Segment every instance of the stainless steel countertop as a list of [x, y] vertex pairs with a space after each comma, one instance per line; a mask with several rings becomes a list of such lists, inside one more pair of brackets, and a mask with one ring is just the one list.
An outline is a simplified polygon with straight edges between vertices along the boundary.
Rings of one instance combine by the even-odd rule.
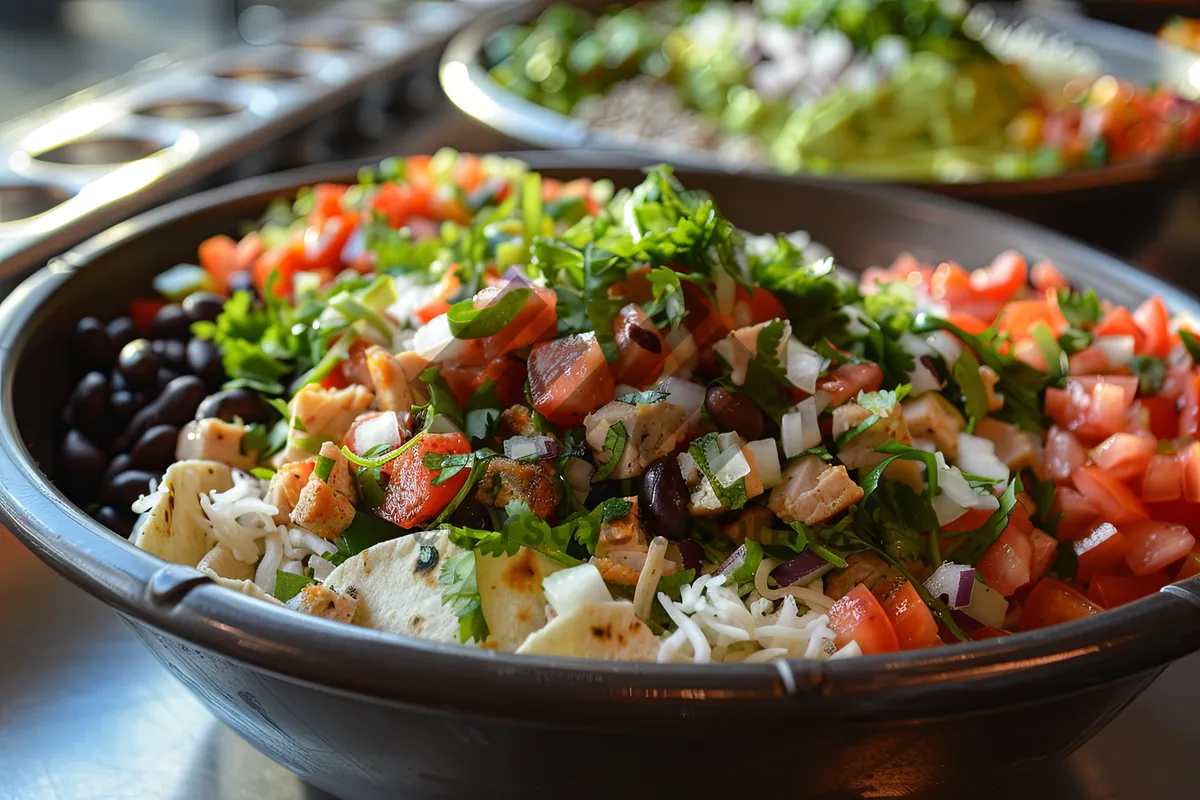
[[[45, 567], [0, 527], [0, 800], [331, 800], [331, 795], [310, 787], [263, 756], [217, 721], [143, 649], [113, 612]], [[1173, 666], [1105, 731], [1064, 763], [1051, 765], [995, 783], [983, 780], [969, 789], [973, 798], [1053, 798], [1057, 800], [1116, 800], [1194, 796], [1200, 775], [1200, 720], [1194, 712], [1200, 696], [1200, 658], [1199, 654]], [[962, 797], [963, 788], [946, 792], [946, 796]]]

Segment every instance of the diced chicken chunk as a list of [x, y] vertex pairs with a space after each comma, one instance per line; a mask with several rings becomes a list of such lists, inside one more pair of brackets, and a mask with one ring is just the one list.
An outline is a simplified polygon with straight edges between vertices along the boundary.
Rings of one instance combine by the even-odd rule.
[[995, 456], [1014, 472], [1033, 467], [1041, 461], [1041, 445], [1036, 435], [1027, 431], [1022, 431], [1015, 426], [986, 416], [977, 422], [975, 428], [975, 435], [990, 440], [995, 447]]
[[475, 496], [482, 504], [502, 509], [510, 502], [515, 500], [525, 502], [536, 516], [549, 521], [554, 521], [559, 500], [554, 480], [548, 471], [552, 468], [542, 463], [527, 463], [501, 457], [489, 459], [486, 474], [479, 480]]
[[357, 485], [355, 476], [351, 471], [349, 462], [338, 446], [331, 442], [326, 442], [321, 445], [320, 456], [333, 460], [333, 465], [326, 481], [335, 491], [353, 502], [357, 496]]
[[350, 623], [356, 611], [358, 600], [351, 592], [342, 593], [322, 584], [311, 584], [302, 588], [300, 592], [287, 603], [289, 608], [313, 616], [344, 623]]
[[1000, 379], [998, 374], [989, 366], [984, 365], [979, 367], [979, 374], [985, 388], [987, 399], [988, 412], [994, 412], [1003, 408], [1004, 402], [1002, 395], [996, 393], [995, 389]]
[[878, 595], [882, 594], [892, 587], [902, 577], [900, 573], [876, 554], [868, 552], [859, 552], [847, 556], [847, 567], [833, 570], [824, 577], [824, 594], [835, 600], [842, 598], [858, 585], [863, 584], [869, 590]]
[[952, 460], [957, 457], [957, 447], [959, 435], [965, 427], [965, 421], [959, 411], [937, 392], [928, 392], [916, 398], [906, 400], [902, 405], [904, 416], [910, 433], [913, 437], [931, 440], [939, 451]]
[[289, 523], [291, 512], [299, 501], [300, 495], [312, 471], [315, 458], [282, 466], [271, 479], [266, 496], [265, 501], [276, 508], [277, 512], [273, 519], [276, 524], [285, 525]]
[[515, 405], [501, 412], [497, 426], [496, 435], [499, 441], [518, 436], [532, 437], [538, 435], [544, 435], [539, 432], [534, 425], [532, 412], [527, 406]]
[[362, 386], [354, 385], [338, 390], [327, 390], [313, 383], [304, 387], [293, 397], [289, 407], [291, 415], [287, 446], [276, 459], [276, 463], [284, 464], [305, 459], [314, 454], [320, 449], [320, 443], [327, 441], [342, 442], [357, 416], [368, 410], [375, 396]]
[[748, 505], [743, 510], [733, 521], [720, 526], [719, 531], [737, 545], [741, 545], [747, 539], [764, 543], [764, 533], [770, 530], [776, 519], [775, 515], [768, 507], [755, 505]]
[[340, 535], [351, 523], [355, 514], [355, 507], [346, 496], [334, 491], [329, 484], [313, 475], [303, 489], [296, 505], [290, 515], [291, 522], [327, 539], [333, 539]]
[[245, 453], [242, 448], [245, 431], [245, 426], [227, 422], [214, 418], [207, 418], [201, 420], [189, 422], [181, 429], [176, 446], [176, 460], [197, 460], [214, 461], [247, 471], [253, 468], [258, 462], [257, 452]]
[[625, 498], [630, 505], [630, 510], [626, 515], [602, 524], [595, 549], [595, 555], [603, 557], [618, 551], [634, 550], [645, 554], [649, 545], [649, 537], [641, 528], [639, 518], [639, 508], [638, 497]]
[[768, 507], [786, 522], [800, 522], [810, 525], [828, 520], [863, 498], [864, 492], [849, 476], [844, 465], [832, 466], [824, 462], [817, 456], [805, 456], [792, 464], [783, 474], [783, 483], [771, 491]]
[[[735, 385], [743, 385], [749, 364], [757, 354], [759, 333], [773, 321], [767, 321], [756, 325], [740, 328], [731, 332], [722, 340], [713, 346], [713, 350], [727, 362], [731, 369], [731, 379]], [[785, 322], [776, 358], [782, 357], [791, 334], [791, 325]]]
[[614, 400], [585, 417], [586, 441], [596, 454], [598, 463], [603, 463], [612, 456], [603, 447], [611, 426], [623, 424], [626, 434], [626, 441], [619, 460], [609, 476], [614, 479], [624, 479], [639, 476], [655, 460], [671, 453], [687, 435], [688, 427], [684, 409], [672, 403], [664, 402], [635, 405]]
[[[875, 466], [888, 456], [875, 450], [876, 446], [890, 440], [894, 440], [904, 444], [911, 444], [912, 438], [901, 406], [896, 406], [865, 430], [857, 434], [843, 447], [838, 450], [838, 458], [850, 469]], [[863, 424], [872, 416], [873, 412], [853, 401], [849, 401], [833, 410], [833, 435], [835, 439]]]
[[414, 402], [414, 396], [402, 364], [384, 348], [372, 345], [366, 352], [366, 365], [374, 388], [376, 404], [380, 410], [406, 412], [410, 410]]

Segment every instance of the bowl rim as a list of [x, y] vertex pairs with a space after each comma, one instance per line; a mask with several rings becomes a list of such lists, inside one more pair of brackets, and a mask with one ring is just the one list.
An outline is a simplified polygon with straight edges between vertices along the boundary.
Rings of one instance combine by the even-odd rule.
[[[699, 721], [728, 722], [753, 709], [759, 718], [860, 719], [954, 713], [1011, 703], [1017, 689], [1023, 703], [1077, 691], [1157, 668], [1200, 647], [1200, 576], [1166, 587], [1155, 595], [1082, 621], [1001, 638], [891, 655], [823, 662], [798, 660], [750, 665], [635, 664], [508, 654], [387, 634], [297, 614], [222, 588], [194, 569], [161, 561], [99, 525], [63, 495], [38, 469], [20, 434], [13, 405], [15, 370], [46, 302], [95, 259], [208, 208], [233, 202], [260, 202], [321, 181], [352, 180], [362, 161], [305, 168], [243, 181], [171, 202], [94, 237], [25, 280], [0, 307], [0, 514], [17, 538], [58, 571], [126, 616], [170, 638], [287, 679], [385, 702], [438, 707], [560, 724], [628, 726], [649, 721], [683, 731]], [[1146, 294], [1161, 293], [1175, 308], [1184, 307], [1200, 315], [1200, 301], [1154, 277], [1134, 273], [1131, 266], [1060, 235], [998, 213], [922, 193], [815, 179], [769, 176], [745, 180], [804, 184], [826, 191], [888, 197], [975, 224], [1005, 224], [1025, 240], [1068, 246], [1087, 258], [1093, 280], [1136, 281]], [[630, 169], [654, 161], [605, 153], [510, 153], [539, 169]], [[720, 172], [686, 169], [697, 177]]]
[[1070, 170], [1053, 176], [1015, 180], [946, 181], [914, 179], [899, 180], [877, 179], [843, 174], [785, 173], [765, 165], [718, 161], [712, 151], [689, 148], [661, 148], [650, 138], [599, 129], [521, 97], [493, 80], [482, 62], [486, 39], [503, 25], [528, 22], [553, 4], [556, 0], [536, 0], [530, 3], [501, 5], [487, 10], [452, 38], [443, 52], [438, 72], [443, 92], [459, 110], [481, 124], [524, 143], [552, 149], [593, 149], [622, 154], [650, 153], [651, 157], [691, 169], [715, 169], [736, 174], [817, 178], [855, 185], [896, 185], [958, 197], [984, 200], [1065, 194], [1137, 184], [1167, 178], [1177, 180], [1187, 175], [1200, 175], [1200, 151], [1100, 167]]

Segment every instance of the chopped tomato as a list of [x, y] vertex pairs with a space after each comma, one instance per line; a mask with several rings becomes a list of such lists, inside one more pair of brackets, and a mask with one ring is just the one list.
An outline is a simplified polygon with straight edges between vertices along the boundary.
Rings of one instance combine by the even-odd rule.
[[1133, 318], [1128, 309], [1123, 306], [1113, 306], [1093, 329], [1093, 334], [1098, 337], [1103, 336], [1120, 336], [1124, 335], [1133, 336], [1135, 340], [1135, 351], [1142, 353], [1144, 334]]
[[390, 228], [399, 229], [405, 225], [412, 211], [413, 189], [406, 183], [398, 183], [388, 182], [378, 186], [371, 200], [371, 208], [383, 214]]
[[528, 362], [530, 392], [535, 409], [554, 422], [564, 427], [573, 427], [582, 423], [585, 416], [611, 400], [614, 394], [615, 383], [602, 350], [593, 333], [571, 335], [533, 345]]
[[440, 282], [438, 296], [412, 313], [412, 315], [424, 325], [434, 318], [448, 312], [450, 307], [449, 299], [458, 291], [462, 284], [454, 271], [448, 271]]
[[1142, 481], [1141, 498], [1144, 502], [1163, 502], [1177, 500], [1182, 497], [1183, 466], [1176, 454], [1156, 453], [1149, 461]]
[[739, 284], [737, 288], [734, 309], [734, 318], [739, 327], [749, 326], [776, 319], [787, 319], [788, 315], [783, 305], [773, 293], [758, 286], [751, 294]]
[[1096, 510], [1080, 492], [1068, 486], [1060, 486], [1057, 491], [1054, 505], [1052, 509], [1055, 514], [1062, 514], [1057, 530], [1058, 538], [1064, 541], [1074, 541], [1083, 537], [1090, 533], [1097, 515]]
[[1132, 376], [1087, 375], [1070, 377], [1065, 390], [1050, 388], [1045, 391], [1045, 411], [1061, 427], [1091, 441], [1098, 441], [1125, 429], [1127, 411], [1136, 397], [1137, 379]]
[[1157, 448], [1157, 442], [1153, 437], [1121, 432], [1113, 434], [1094, 448], [1090, 453], [1093, 463], [1116, 480], [1127, 482], [1144, 474]]
[[1183, 498], [1187, 501], [1193, 503], [1200, 503], [1200, 442], [1193, 441], [1180, 449], [1177, 455], [1177, 459], [1181, 465], [1182, 469], [1181, 481]]
[[1073, 434], [1056, 426], [1051, 426], [1047, 434], [1041, 466], [1041, 476], [1047, 480], [1064, 481], [1079, 467], [1086, 462], [1086, 453], [1083, 446]]
[[252, 232], [236, 243], [228, 236], [220, 235], [209, 238], [200, 244], [198, 250], [198, 262], [212, 277], [219, 292], [228, 293], [231, 278], [235, 274], [249, 269], [254, 262], [263, 252], [263, 243], [258, 233]]
[[[983, 320], [992, 319], [1000, 309], [1005, 298], [996, 299], [981, 293], [973, 286], [971, 274], [954, 262], [943, 262], [934, 270], [930, 280], [930, 296], [935, 300], [947, 303], [956, 313], [965, 314]], [[984, 286], [988, 284], [986, 270], [982, 270], [986, 276], [980, 279]], [[999, 287], [1008, 279], [1001, 276]]]
[[252, 272], [255, 284], [260, 293], [265, 294], [267, 283], [273, 273], [279, 274], [273, 289], [278, 297], [291, 297], [294, 274], [306, 270], [308, 266], [305, 255], [305, 247], [303, 237], [293, 236], [288, 240], [265, 252], [253, 263]]
[[1029, 536], [1032, 547], [1031, 578], [1036, 579], [1046, 574], [1054, 563], [1058, 550], [1058, 541], [1053, 537], [1038, 529], [1033, 529]]
[[1035, 263], [1031, 271], [1030, 280], [1034, 287], [1040, 291], [1053, 290], [1069, 288], [1069, 282], [1063, 274], [1049, 261], [1040, 261]]
[[1071, 475], [1075, 486], [1087, 499], [1103, 520], [1119, 525], [1148, 517], [1146, 508], [1130, 489], [1114, 477], [1096, 466], [1085, 466], [1078, 469]]
[[1155, 295], [1144, 302], [1133, 312], [1133, 319], [1143, 335], [1142, 346], [1138, 353], [1158, 358], [1167, 358], [1175, 341], [1169, 329], [1170, 317], [1161, 297]]
[[882, 602], [882, 606], [891, 623], [901, 650], [909, 650], [937, 646], [941, 644], [936, 621], [926, 605], [909, 581], [903, 581], [885, 596]]
[[1101, 522], [1085, 537], [1072, 544], [1077, 557], [1077, 580], [1085, 584], [1096, 574], [1111, 574], [1123, 563], [1130, 548], [1129, 540], [1114, 526], [1107, 522]]
[[974, 270], [969, 275], [970, 286], [980, 297], [1001, 302], [1008, 301], [1025, 286], [1028, 278], [1028, 268], [1024, 257], [1017, 251], [1011, 250], [999, 254], [988, 267]]
[[505, 353], [518, 350], [553, 336], [557, 331], [556, 294], [553, 290], [529, 285], [524, 280], [510, 280], [500, 284], [487, 287], [476, 294], [473, 302], [476, 309], [487, 307], [500, 302], [513, 291], [527, 291], [527, 297], [519, 311], [500, 331], [484, 339], [484, 356], [489, 359], [495, 358]]
[[1103, 609], [1076, 590], [1053, 578], [1042, 578], [1030, 593], [1025, 603], [1021, 617], [1021, 630], [1031, 630], [1085, 618], [1100, 613]]
[[1104, 349], [1094, 344], [1086, 347], [1073, 354], [1069, 358], [1068, 374], [1075, 375], [1103, 374], [1112, 371], [1112, 364], [1108, 354]]
[[1171, 581], [1165, 569], [1140, 577], [1102, 575], [1094, 577], [1088, 589], [1088, 597], [1106, 609], [1111, 609], [1157, 592]]
[[945, 316], [947, 321], [959, 328], [964, 332], [968, 334], [977, 335], [983, 333], [989, 326], [985, 320], [974, 314], [961, 311], [953, 311]]
[[415, 445], [394, 459], [387, 491], [377, 514], [403, 528], [409, 529], [432, 520], [450, 503], [467, 479], [467, 470], [462, 470], [444, 482], [434, 485], [441, 471], [424, 467], [424, 458], [429, 453], [452, 454], [466, 454], [472, 452], [467, 438], [459, 433], [438, 434], [426, 433]]
[[1000, 318], [1000, 329], [1016, 339], [1030, 338], [1033, 327], [1039, 323], [1047, 325], [1055, 338], [1069, 325], [1056, 304], [1043, 300], [1026, 300], [1007, 303], [1003, 308]]
[[1011, 596], [1019, 588], [1030, 582], [1032, 576], [1033, 546], [1027, 532], [1010, 523], [975, 565], [977, 572], [986, 584], [1006, 597]]
[[443, 365], [440, 370], [460, 407], [465, 407], [476, 392], [489, 380], [495, 382], [497, 396], [506, 407], [525, 403], [524, 390], [526, 375], [525, 364], [511, 355], [507, 355], [483, 365], [476, 363], [451, 364]]
[[1122, 533], [1128, 540], [1130, 545], [1126, 558], [1126, 562], [1131, 572], [1136, 576], [1142, 576], [1158, 571], [1183, 558], [1193, 550], [1195, 539], [1186, 526], [1174, 523], [1149, 520], [1143, 520], [1122, 527]]
[[1132, 408], [1139, 411], [1146, 416], [1145, 425], [1154, 436], [1159, 439], [1173, 439], [1177, 434], [1179, 425], [1174, 401], [1161, 396], [1139, 398]]
[[843, 364], [819, 379], [816, 385], [817, 390], [826, 392], [831, 396], [830, 407], [837, 406], [858, 395], [859, 391], [870, 392], [877, 391], [881, 386], [883, 377], [881, 368], [874, 362]]
[[631, 303], [622, 308], [613, 321], [613, 333], [619, 353], [618, 360], [610, 366], [617, 382], [642, 388], [659, 375], [670, 349], [654, 324], [641, 306]]
[[1178, 436], [1200, 440], [1200, 369], [1194, 369], [1183, 378], [1183, 386], [1182, 399], [1178, 421]]
[[157, 314], [167, 303], [163, 300], [138, 298], [131, 301], [129, 307], [129, 316], [134, 325], [143, 336], [149, 336], [153, 320]]
[[829, 626], [836, 634], [835, 644], [841, 649], [852, 641], [857, 642], [863, 653], [867, 655], [899, 651], [899, 640], [887, 614], [876, 597], [864, 585], [859, 584], [833, 605], [829, 612]]

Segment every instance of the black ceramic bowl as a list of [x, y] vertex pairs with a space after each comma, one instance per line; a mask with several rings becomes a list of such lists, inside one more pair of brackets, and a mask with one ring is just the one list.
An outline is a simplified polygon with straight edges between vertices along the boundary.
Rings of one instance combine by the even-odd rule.
[[[902, 185], [966, 200], [1033, 221], [1119, 252], [1135, 252], [1182, 188], [1200, 182], [1200, 151], [1153, 161], [1133, 162], [1101, 168], [1073, 170], [1052, 177], [1012, 181], [992, 180], [968, 182], [912, 181]], [[525, 99], [491, 79], [484, 45], [493, 33], [509, 25], [527, 23], [559, 0], [538, 0], [493, 8], [459, 33], [445, 49], [440, 69], [441, 85], [452, 102], [469, 117], [522, 143], [550, 149], [592, 149], [653, 155], [681, 166], [711, 168], [718, 160], [711, 151], [678, 148], [667, 142], [614, 133], [596, 128]], [[1071, 42], [1082, 43], [1108, 71], [1144, 83], [1161, 83], [1195, 95], [1195, 88], [1188, 84], [1189, 67], [1196, 59], [1156, 45], [1155, 40], [1063, 15], [1034, 15], [998, 5], [994, 17], [1030, 26]], [[596, 13], [617, 5], [631, 5], [635, 0], [580, 0], [576, 3]], [[721, 166], [725, 169], [751, 175], [775, 174], [769, 166]], [[876, 184], [881, 182], [845, 176], [834, 178], [849, 183]]]
[[[0, 511], [14, 533], [46, 562], [117, 610], [151, 651], [225, 723], [305, 779], [344, 798], [672, 796], [894, 796], [960, 778], [975, 782], [1024, 762], [1064, 755], [1088, 739], [1150, 683], [1166, 663], [1200, 647], [1200, 577], [1088, 620], [1015, 636], [885, 658], [727, 666], [618, 664], [508, 655], [391, 636], [274, 608], [218, 587], [194, 569], [163, 563], [102, 528], [55, 489], [55, 423], [69, 393], [68, 352], [74, 322], [83, 315], [117, 315], [166, 266], [191, 259], [200, 240], [259, 214], [272, 198], [313, 182], [354, 178], [354, 168], [342, 165], [256, 179], [173, 203], [99, 235], [30, 278], [0, 308]], [[710, 189], [734, 221], [756, 232], [807, 229], [852, 268], [887, 263], [900, 251], [976, 265], [1015, 245], [1032, 258], [1049, 258], [1072, 279], [1124, 304], [1160, 292], [1172, 307], [1200, 314], [1198, 302], [1114, 259], [1022, 222], [932, 197], [831, 183], [682, 172], [686, 184]], [[531, 154], [527, 159], [553, 177], [602, 176], [626, 185], [639, 181], [639, 171], [609, 155]]]

